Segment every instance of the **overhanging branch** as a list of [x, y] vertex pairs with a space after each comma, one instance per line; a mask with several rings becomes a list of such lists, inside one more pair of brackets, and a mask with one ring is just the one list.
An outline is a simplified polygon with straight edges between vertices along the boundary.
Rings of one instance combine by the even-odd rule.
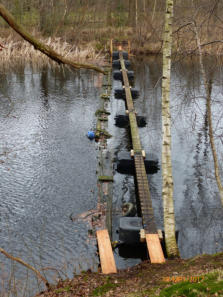
[[14, 30], [22, 37], [31, 44], [33, 45], [36, 50], [38, 50], [49, 57], [51, 59], [55, 61], [60, 64], [65, 64], [77, 69], [85, 68], [86, 69], [92, 69], [98, 72], [104, 73], [104, 72], [101, 68], [94, 65], [88, 64], [84, 64], [76, 63], [73, 61], [64, 57], [58, 53], [48, 46], [36, 39], [30, 34], [20, 25], [17, 23], [9, 11], [1, 4], [0, 5], [0, 16], [8, 23], [10, 27]]

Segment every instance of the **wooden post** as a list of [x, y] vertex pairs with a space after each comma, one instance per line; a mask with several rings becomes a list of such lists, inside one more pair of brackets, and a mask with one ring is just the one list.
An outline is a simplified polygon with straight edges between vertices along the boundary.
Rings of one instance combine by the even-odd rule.
[[110, 42], [110, 50], [111, 62], [112, 64], [112, 60], [113, 46], [113, 39], [111, 39]]
[[128, 54], [130, 57], [131, 49], [130, 40], [128, 40]]

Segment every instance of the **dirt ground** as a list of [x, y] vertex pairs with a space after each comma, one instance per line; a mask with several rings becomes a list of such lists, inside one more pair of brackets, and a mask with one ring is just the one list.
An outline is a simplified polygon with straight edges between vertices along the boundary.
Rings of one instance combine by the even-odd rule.
[[47, 292], [43, 292], [35, 297], [52, 297], [61, 296], [65, 297], [76, 296], [82, 297], [89, 296], [117, 296], [121, 297], [162, 296], [187, 296], [191, 297], [200, 296], [223, 296], [223, 253], [213, 255], [204, 255], [188, 260], [177, 259], [171, 260], [167, 260], [165, 264], [159, 264], [153, 265], [146, 261], [130, 269], [120, 271], [116, 274], [112, 275], [104, 275], [100, 273], [85, 272], [80, 275], [75, 275], [72, 280], [61, 281]]

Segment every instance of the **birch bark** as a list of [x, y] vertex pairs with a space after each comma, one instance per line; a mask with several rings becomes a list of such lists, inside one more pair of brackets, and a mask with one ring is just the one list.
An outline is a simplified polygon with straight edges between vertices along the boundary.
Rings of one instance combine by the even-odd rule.
[[169, 257], [174, 257], [179, 255], [175, 234], [175, 219], [174, 212], [173, 189], [172, 164], [171, 163], [171, 125], [170, 102], [170, 88], [171, 66], [172, 33], [173, 9], [173, 0], [166, 0], [165, 24], [163, 37], [164, 41], [163, 46], [163, 66], [162, 89], [162, 180], [163, 182], [162, 187], [162, 191], [164, 214], [164, 218], [165, 240], [167, 255]]

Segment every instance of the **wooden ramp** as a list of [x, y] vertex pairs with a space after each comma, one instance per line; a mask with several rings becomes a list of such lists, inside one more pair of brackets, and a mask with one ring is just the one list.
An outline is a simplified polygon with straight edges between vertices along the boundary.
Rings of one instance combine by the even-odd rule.
[[165, 260], [162, 249], [160, 242], [160, 240], [158, 234], [146, 234], [146, 241], [150, 258], [151, 263], [164, 263], [165, 261]]
[[151, 263], [164, 263], [165, 259], [157, 231], [152, 204], [150, 193], [149, 185], [144, 162], [143, 154], [138, 128], [136, 116], [136, 111], [135, 111], [128, 77], [122, 52], [120, 50], [119, 55], [122, 75], [123, 79], [126, 98], [126, 104], [128, 111], [132, 142], [133, 149], [134, 153], [134, 159], [139, 198], [141, 210], [143, 225], [146, 235], [146, 240], [148, 251], [150, 257]]
[[102, 273], [106, 274], [117, 273], [117, 271], [113, 253], [110, 240], [110, 239], [107, 228], [103, 230], [99, 230], [96, 232], [99, 250], [100, 261], [102, 270]]

